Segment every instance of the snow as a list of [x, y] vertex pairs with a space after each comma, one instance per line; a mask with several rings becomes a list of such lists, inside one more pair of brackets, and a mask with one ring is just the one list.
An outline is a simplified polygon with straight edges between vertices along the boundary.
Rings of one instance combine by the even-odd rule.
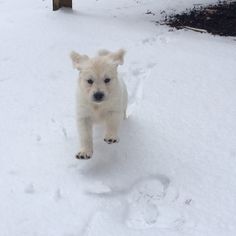
[[[181, 11], [198, 3], [209, 3], [215, 1], [185, 0], [132, 0], [112, 1], [106, 0], [74, 1], [74, 12], [65, 9], [52, 13], [50, 0], [40, 1], [21, 0], [23, 1], [0, 1], [0, 130], [1, 134], [0, 139], [0, 233], [5, 236], [114, 236], [127, 235], [138, 236], [142, 235], [185, 236], [215, 236], [219, 235], [232, 236], [236, 234], [236, 144], [236, 69], [236, 41], [232, 38], [219, 37], [187, 31], [169, 31], [169, 27], [157, 25], [153, 22], [161, 18], [160, 11]], [[110, 146], [104, 143], [99, 127], [94, 136], [94, 157], [88, 161], [78, 161], [74, 157], [79, 148], [75, 117], [75, 92], [77, 71], [73, 70], [68, 54], [73, 50], [93, 56], [101, 48], [115, 50], [122, 47], [127, 50], [125, 64], [119, 69], [127, 84], [129, 92], [129, 118], [122, 125], [119, 144]], [[153, 11], [156, 15], [146, 15], [147, 10]]]

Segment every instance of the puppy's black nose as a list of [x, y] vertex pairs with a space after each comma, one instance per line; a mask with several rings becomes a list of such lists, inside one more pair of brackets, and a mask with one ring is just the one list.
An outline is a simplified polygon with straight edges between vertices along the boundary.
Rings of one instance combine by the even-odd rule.
[[96, 92], [93, 96], [95, 101], [102, 101], [102, 100], [104, 97], [104, 93], [100, 92]]

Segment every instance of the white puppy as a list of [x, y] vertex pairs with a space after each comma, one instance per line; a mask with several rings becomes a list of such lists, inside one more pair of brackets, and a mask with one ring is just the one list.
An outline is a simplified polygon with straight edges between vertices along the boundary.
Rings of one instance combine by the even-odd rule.
[[93, 151], [93, 123], [104, 123], [106, 128], [104, 140], [107, 144], [116, 143], [119, 141], [118, 134], [118, 129], [121, 122], [126, 116], [127, 100], [127, 90], [123, 81], [118, 76], [117, 67], [123, 64], [123, 59], [125, 51], [121, 49], [115, 53], [104, 50], [100, 51], [96, 57], [90, 58], [86, 55], [81, 55], [75, 52], [71, 52], [71, 58], [75, 67], [80, 71], [78, 83], [77, 104], [77, 119], [80, 138], [80, 152], [75, 156], [79, 159], [87, 159], [91, 158]]

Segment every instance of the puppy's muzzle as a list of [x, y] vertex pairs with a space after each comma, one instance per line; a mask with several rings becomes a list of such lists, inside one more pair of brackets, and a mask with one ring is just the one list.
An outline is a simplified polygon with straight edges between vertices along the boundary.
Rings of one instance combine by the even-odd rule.
[[100, 92], [96, 92], [95, 94], [94, 92], [93, 99], [94, 101], [99, 102], [103, 101], [104, 97], [104, 93]]

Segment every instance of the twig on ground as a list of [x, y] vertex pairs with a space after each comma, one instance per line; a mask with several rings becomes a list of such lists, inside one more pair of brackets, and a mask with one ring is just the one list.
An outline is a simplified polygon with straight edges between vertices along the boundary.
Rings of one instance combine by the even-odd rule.
[[183, 28], [191, 30], [198, 32], [205, 33], [207, 33], [207, 31], [203, 29], [195, 28], [187, 26], [183, 26]]

